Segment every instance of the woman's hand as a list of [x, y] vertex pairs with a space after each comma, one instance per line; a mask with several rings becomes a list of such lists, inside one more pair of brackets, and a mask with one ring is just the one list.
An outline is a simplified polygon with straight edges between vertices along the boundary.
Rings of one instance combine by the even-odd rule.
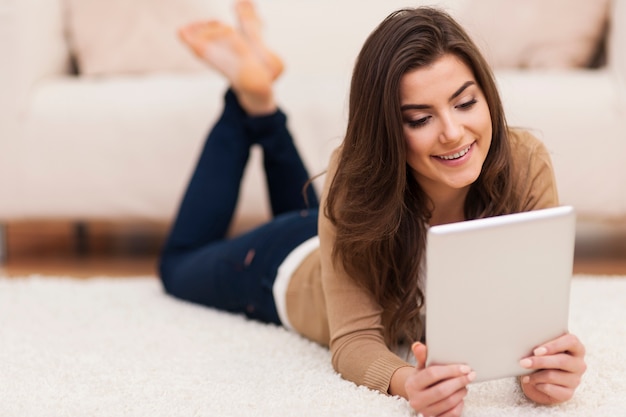
[[522, 359], [519, 364], [525, 368], [538, 371], [520, 378], [521, 388], [528, 398], [540, 404], [557, 404], [571, 399], [581, 380], [582, 376], [586, 369], [586, 365], [584, 361], [585, 348], [576, 336], [568, 333], [542, 345], [533, 351], [533, 356]]
[[426, 417], [436, 416], [441, 417], [455, 417], [461, 415], [467, 390], [466, 386], [475, 378], [475, 374], [468, 366], [459, 364], [449, 365], [433, 365], [425, 367], [427, 352], [426, 346], [420, 343], [416, 343], [411, 347], [417, 362], [417, 367], [410, 370], [404, 384], [406, 395], [412, 408]]

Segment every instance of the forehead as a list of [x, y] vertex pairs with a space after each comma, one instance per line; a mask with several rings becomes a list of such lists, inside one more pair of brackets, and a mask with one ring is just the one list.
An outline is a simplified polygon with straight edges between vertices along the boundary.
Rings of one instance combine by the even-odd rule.
[[454, 55], [450, 54], [446, 54], [439, 58], [430, 65], [415, 69], [404, 74], [401, 80], [400, 89], [401, 103], [431, 101], [442, 98], [446, 100], [462, 85], [468, 81], [472, 81], [476, 82], [473, 72], [463, 61]]

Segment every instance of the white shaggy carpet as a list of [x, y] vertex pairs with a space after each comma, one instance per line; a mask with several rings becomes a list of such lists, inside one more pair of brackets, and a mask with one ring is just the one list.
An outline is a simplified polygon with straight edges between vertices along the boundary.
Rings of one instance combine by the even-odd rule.
[[[248, 321], [241, 317], [178, 301], [163, 294], [159, 283], [154, 277], [73, 279], [32, 276], [18, 279], [0, 278], [0, 417], [85, 416], [119, 417], [136, 416], [165, 417], [186, 416], [414, 416], [405, 400], [385, 396], [343, 380], [333, 371], [327, 350], [279, 327]], [[576, 277], [573, 281], [571, 307], [571, 329], [586, 343], [588, 370], [574, 400], [563, 405], [552, 407], [538, 407], [525, 400], [512, 378], [472, 385], [467, 398], [464, 417], [517, 416], [626, 416], [626, 278]]]

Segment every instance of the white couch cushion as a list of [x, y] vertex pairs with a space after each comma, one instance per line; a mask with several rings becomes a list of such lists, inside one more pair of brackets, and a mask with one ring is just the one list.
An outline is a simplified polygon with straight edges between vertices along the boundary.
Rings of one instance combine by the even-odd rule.
[[[120, 76], [103, 79], [59, 78], [41, 85], [32, 98], [32, 105], [24, 117], [25, 128], [23, 140], [19, 142], [24, 152], [11, 155], [21, 162], [12, 168], [11, 178], [18, 178], [21, 189], [19, 204], [14, 210], [4, 204], [0, 212], [10, 217], [39, 217], [44, 200], [46, 216], [54, 218], [112, 218], [164, 220], [172, 218], [193, 169], [207, 133], [221, 112], [226, 85], [222, 79], [211, 74], [194, 74], [183, 77], [169, 73], [142, 77]], [[313, 176], [325, 171], [331, 151], [339, 144], [345, 129], [345, 109], [344, 100], [348, 77], [325, 77], [313, 79], [285, 78], [277, 88], [277, 95], [287, 114], [289, 126], [306, 165]], [[269, 206], [259, 150], [255, 148], [243, 182], [237, 216], [241, 221], [233, 227], [244, 229], [240, 222], [257, 223], [269, 216]], [[314, 184], [320, 190], [322, 177]]]

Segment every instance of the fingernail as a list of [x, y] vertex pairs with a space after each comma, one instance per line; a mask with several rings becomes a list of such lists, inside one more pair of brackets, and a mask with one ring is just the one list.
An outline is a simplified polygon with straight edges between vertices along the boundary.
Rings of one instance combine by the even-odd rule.
[[520, 360], [519, 365], [525, 368], [529, 368], [532, 366], [532, 362], [529, 358], [525, 358], [525, 359]]
[[530, 377], [528, 376], [524, 376], [521, 381], [523, 384], [527, 384], [530, 380]]
[[533, 351], [534, 355], [539, 356], [545, 355], [547, 353], [547, 349], [543, 346], [538, 348]]
[[476, 377], [476, 372], [472, 372], [468, 374], [467, 377], [470, 382], [474, 381], [474, 380]]
[[460, 372], [464, 374], [466, 374], [470, 373], [471, 369], [469, 366], [465, 365], [461, 365], [459, 368]]

